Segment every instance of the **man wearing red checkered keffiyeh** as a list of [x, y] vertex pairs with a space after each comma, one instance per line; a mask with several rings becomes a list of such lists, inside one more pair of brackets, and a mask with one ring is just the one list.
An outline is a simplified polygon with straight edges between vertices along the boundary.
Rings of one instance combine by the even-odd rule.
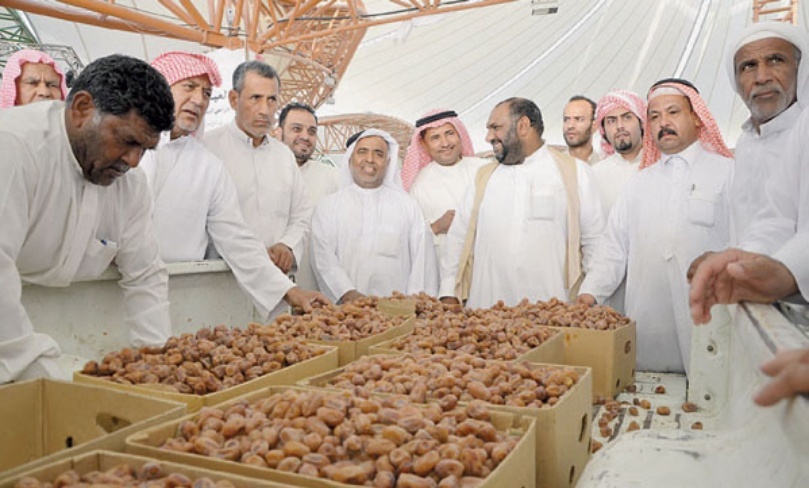
[[637, 370], [688, 373], [691, 356], [691, 331], [693, 327], [689, 314], [687, 271], [690, 263], [704, 252], [724, 249], [730, 241], [730, 187], [733, 162], [713, 119], [694, 86], [683, 80], [663, 80], [652, 87], [649, 94], [648, 121], [645, 128], [644, 169], [631, 179], [612, 209], [606, 230], [593, 259], [594, 264], [582, 284], [579, 302], [588, 304], [603, 303], [626, 278], [625, 312], [637, 322]]
[[56, 100], [64, 100], [68, 92], [63, 71], [57, 65], [54, 59], [44, 52], [27, 49], [23, 49], [12, 54], [8, 59], [4, 70], [0, 87], [0, 108], [7, 108], [39, 101]]
[[602, 196], [605, 209], [608, 212], [623, 190], [629, 180], [639, 169], [643, 154], [642, 149], [643, 127], [646, 121], [646, 104], [642, 97], [633, 92], [625, 90], [614, 90], [603, 96], [597, 103], [596, 123], [601, 135], [601, 147], [606, 157], [593, 166], [593, 174]]
[[251, 298], [263, 321], [268, 321], [287, 307], [282, 301], [306, 309], [312, 301], [329, 302], [323, 295], [297, 288], [271, 261], [263, 245], [254, 235], [242, 218], [235, 186], [223, 162], [201, 143], [198, 136], [210, 99], [212, 87], [221, 85], [221, 77], [214, 61], [203, 55], [175, 51], [164, 53], [151, 63], [169, 82], [175, 105], [175, 124], [171, 131], [163, 133], [158, 147], [144, 155], [140, 165], [146, 175], [153, 197], [153, 222], [162, 258], [165, 262], [198, 261], [204, 259], [210, 244], [229, 264], [242, 290]]
[[441, 248], [456, 211], [467, 188], [473, 181], [478, 169], [486, 163], [485, 159], [474, 157], [474, 150], [467, 130], [455, 111], [443, 109], [436, 109], [428, 112], [416, 121], [416, 127], [406, 154], [401, 174], [404, 188], [415, 198], [433, 233], [437, 256], [441, 258]]

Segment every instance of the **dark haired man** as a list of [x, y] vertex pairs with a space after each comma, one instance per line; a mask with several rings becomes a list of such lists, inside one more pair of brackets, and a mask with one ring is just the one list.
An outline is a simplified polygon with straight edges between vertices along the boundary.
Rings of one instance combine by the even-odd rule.
[[63, 376], [56, 363], [61, 349], [51, 337], [36, 332], [20, 300], [22, 282], [50, 286], [66, 286], [75, 280], [99, 276], [114, 260], [120, 274], [127, 316], [125, 320], [133, 346], [160, 345], [171, 335], [167, 294], [167, 273], [160, 259], [151, 224], [151, 203], [144, 175], [139, 171], [125, 174], [138, 165], [145, 150], [156, 146], [161, 131], [170, 129], [173, 122], [173, 99], [165, 78], [143, 61], [115, 54], [92, 62], [78, 77], [65, 102], [43, 102], [0, 112], [0, 145], [4, 153], [0, 161], [0, 171], [4, 176], [0, 185], [0, 282], [4, 291], [0, 295], [0, 383], [39, 376]]
[[[279, 117], [279, 125], [276, 131], [276, 136], [291, 149], [294, 155], [302, 176], [304, 186], [313, 205], [316, 206], [325, 196], [338, 191], [340, 187], [339, 174], [336, 165], [326, 158], [312, 158], [317, 141], [318, 120], [314, 109], [305, 103], [293, 102], [286, 105], [281, 111]], [[303, 254], [296, 275], [296, 282], [301, 286], [308, 289], [317, 289], [318, 285], [312, 269], [309, 248]]]
[[531, 100], [512, 98], [499, 103], [492, 112], [487, 123], [487, 141], [491, 143], [498, 162], [482, 167], [476, 176], [474, 185], [468, 189], [448, 233], [442, 269], [439, 296], [450, 304], [468, 298], [467, 305], [473, 308], [489, 307], [501, 300], [512, 307], [525, 298], [532, 300], [565, 299], [576, 290], [583, 271], [588, 268], [593, 248], [605, 224], [599, 195], [591, 180], [590, 170], [585, 164], [548, 147], [542, 138], [544, 127], [539, 109]]
[[592, 144], [592, 135], [596, 127], [595, 116], [597, 107], [594, 101], [582, 95], [576, 95], [570, 98], [564, 109], [563, 116], [563, 135], [567, 148], [566, 153], [590, 165], [594, 165], [601, 159], [601, 155], [595, 150]]
[[207, 148], [224, 161], [236, 186], [241, 209], [245, 221], [264, 245], [272, 261], [284, 273], [295, 273], [307, 245], [311, 219], [312, 207], [293, 153], [282, 143], [269, 135], [275, 123], [280, 86], [279, 75], [272, 66], [260, 61], [249, 61], [240, 64], [233, 73], [233, 88], [229, 93], [229, 101], [236, 114], [232, 123], [206, 133], [203, 140]]

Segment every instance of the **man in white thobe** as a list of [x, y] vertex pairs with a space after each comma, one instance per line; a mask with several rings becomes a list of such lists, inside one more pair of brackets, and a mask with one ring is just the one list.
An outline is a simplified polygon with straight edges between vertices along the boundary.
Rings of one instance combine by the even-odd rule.
[[[809, 260], [806, 256], [809, 248], [809, 185], [806, 181], [806, 176], [809, 172], [809, 140], [806, 136], [809, 131], [809, 111], [804, 110], [790, 136], [782, 159], [767, 182], [765, 194], [765, 205], [748, 228], [741, 243], [742, 249], [729, 249], [719, 253], [708, 254], [692, 263], [689, 275], [692, 284], [690, 296], [692, 317], [697, 324], [709, 321], [711, 307], [718, 303], [734, 303], [741, 300], [754, 299], [759, 301], [774, 294], [780, 299], [790, 294], [786, 292], [800, 292], [800, 296], [790, 298], [809, 302]], [[789, 279], [777, 279], [789, 274], [795, 287], [786, 290], [773, 282], [790, 283]], [[753, 294], [739, 294], [746, 288], [753, 289]]]
[[438, 285], [438, 272], [431, 235], [417, 204], [402, 188], [399, 172], [395, 168], [398, 145], [393, 137], [381, 130], [370, 129], [363, 132], [350, 144], [340, 168], [342, 189], [324, 198], [317, 207], [313, 218], [312, 233], [312, 262], [320, 288], [330, 299], [344, 303], [366, 295], [386, 296], [397, 290], [408, 294], [423, 292], [435, 295]]
[[[327, 195], [339, 191], [339, 172], [332, 162], [324, 158], [312, 158], [316, 146], [317, 138], [318, 121], [314, 109], [308, 105], [296, 101], [285, 106], [281, 111], [279, 117], [279, 126], [276, 131], [277, 137], [292, 150], [301, 173], [304, 186], [314, 207]], [[297, 283], [301, 286], [308, 289], [317, 289], [317, 284], [311, 264], [310, 248], [306, 246], [295, 277]]]
[[[604, 227], [604, 218], [599, 194], [592, 181], [591, 169], [585, 164], [548, 147], [542, 138], [544, 128], [540, 110], [531, 100], [512, 98], [499, 103], [492, 112], [487, 123], [487, 141], [491, 143], [498, 162], [482, 167], [480, 172], [494, 167], [481, 198], [476, 205], [477, 184], [468, 189], [448, 234], [442, 268], [439, 295], [445, 303], [460, 303], [468, 292], [467, 307], [491, 307], [500, 300], [511, 307], [524, 298], [534, 301], [557, 297], [566, 301], [571, 289], [575, 288], [583, 270], [588, 270], [595, 244]], [[479, 208], [476, 221], [471, 217], [477, 204]], [[470, 281], [466, 272], [470, 261], [472, 265]], [[476, 229], [470, 230], [473, 221]]]
[[325, 297], [296, 287], [270, 260], [262, 244], [243, 221], [235, 188], [224, 164], [201, 144], [194, 134], [201, 129], [213, 86], [221, 85], [221, 77], [214, 61], [203, 55], [180, 52], [167, 52], [155, 59], [151, 65], [162, 73], [170, 84], [175, 106], [175, 124], [171, 131], [163, 132], [158, 148], [145, 154], [140, 166], [147, 176], [154, 202], [153, 221], [163, 261], [170, 262], [203, 260], [210, 241], [232, 270], [240, 287], [251, 298], [262, 321], [268, 322], [285, 307], [280, 303], [285, 299], [292, 306], [308, 311], [312, 301], [326, 302]]
[[630, 179], [639, 171], [643, 153], [643, 128], [645, 124], [647, 107], [645, 101], [635, 93], [627, 90], [615, 90], [608, 93], [597, 102], [596, 124], [602, 136], [602, 150], [607, 156], [592, 166], [594, 179], [602, 196], [602, 201], [607, 215]]
[[594, 147], [592, 143], [592, 136], [597, 127], [595, 118], [597, 106], [593, 100], [581, 95], [576, 95], [570, 98], [563, 111], [563, 136], [567, 147], [562, 151], [592, 166], [601, 160], [602, 156]]
[[282, 272], [294, 274], [307, 245], [312, 208], [293, 154], [286, 145], [269, 135], [275, 121], [280, 83], [278, 73], [269, 65], [260, 61], [249, 61], [239, 65], [233, 73], [233, 88], [229, 93], [229, 103], [236, 112], [234, 122], [205, 134], [203, 141], [207, 148], [223, 160], [235, 183], [244, 220], [264, 244], [271, 259]]
[[637, 322], [637, 370], [681, 373], [689, 370], [692, 323], [688, 315], [686, 269], [693, 259], [708, 250], [724, 249], [730, 238], [730, 217], [729, 190], [732, 173], [732, 161], [714, 120], [695, 88], [684, 80], [661, 80], [649, 92], [648, 123], [645, 129], [644, 170], [631, 180], [611, 211], [606, 231], [598, 247], [592, 268], [582, 284], [579, 302], [589, 304], [602, 303], [626, 277], [626, 314]]
[[479, 168], [486, 164], [487, 160], [474, 157], [474, 149], [467, 130], [454, 111], [438, 109], [429, 112], [417, 121], [402, 169], [403, 186], [417, 201], [434, 237], [437, 259], [441, 262], [443, 246], [447, 233], [465, 192], [472, 183]]
[[66, 377], [58, 366], [59, 346], [51, 337], [36, 332], [20, 300], [22, 283], [64, 287], [77, 280], [100, 276], [114, 260], [120, 273], [126, 313], [123, 323], [129, 330], [133, 346], [162, 345], [171, 334], [167, 288], [168, 275], [160, 258], [151, 223], [151, 203], [145, 178], [141, 170], [126, 171], [137, 166], [144, 150], [156, 146], [160, 132], [172, 127], [173, 100], [165, 79], [145, 62], [116, 54], [89, 63], [77, 79], [66, 102], [42, 102], [0, 111], [0, 146], [4, 152], [0, 162], [0, 219], [0, 287], [0, 383], [42, 376]]
[[734, 240], [738, 243], [757, 213], [765, 205], [765, 185], [776, 168], [784, 163], [787, 142], [796, 125], [801, 112], [809, 103], [809, 36], [803, 28], [782, 22], [763, 22], [750, 25], [732, 44], [726, 58], [728, 73], [732, 83], [750, 111], [750, 117], [744, 124], [734, 152], [735, 171], [732, 189]]

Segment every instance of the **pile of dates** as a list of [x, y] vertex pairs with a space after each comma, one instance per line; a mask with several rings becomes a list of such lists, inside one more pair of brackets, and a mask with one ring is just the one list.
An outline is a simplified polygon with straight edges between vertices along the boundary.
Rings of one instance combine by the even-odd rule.
[[466, 402], [481, 400], [491, 404], [538, 408], [555, 405], [565, 393], [577, 383], [580, 375], [574, 367], [535, 365], [528, 363], [506, 362], [487, 360], [464, 353], [449, 353], [444, 355], [408, 354], [401, 356], [372, 356], [364, 357], [346, 366], [340, 374], [331, 378], [322, 386], [351, 390], [360, 395], [366, 395], [370, 392], [406, 395], [414, 402], [423, 403], [429, 400], [439, 400], [442, 408], [451, 409], [458, 401]]
[[356, 485], [370, 485], [380, 488], [399, 488], [476, 486], [502, 462], [519, 441], [519, 437], [497, 430], [491, 422], [491, 414], [483, 402], [472, 402], [464, 409], [444, 410], [439, 404], [415, 405], [405, 397], [361, 398], [350, 394], [312, 390], [288, 390], [250, 403], [244, 400], [218, 408], [203, 408], [194, 418], [180, 423], [175, 437], [167, 440], [160, 448], [201, 455]]
[[283, 336], [269, 326], [251, 324], [245, 329], [230, 329], [224, 326], [202, 329], [193, 334], [184, 334], [178, 337], [171, 337], [163, 347], [126, 348], [106, 355], [99, 364], [92, 360], [84, 366], [82, 373], [114, 382], [127, 384], [162, 385], [167, 389], [186, 394], [204, 395], [231, 387], [283, 368], [323, 354], [327, 349]]

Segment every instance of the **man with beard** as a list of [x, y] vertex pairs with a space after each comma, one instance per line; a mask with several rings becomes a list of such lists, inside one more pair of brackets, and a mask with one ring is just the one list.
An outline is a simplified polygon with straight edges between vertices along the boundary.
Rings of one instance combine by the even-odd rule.
[[341, 176], [341, 190], [325, 197], [315, 210], [312, 226], [312, 264], [321, 290], [332, 300], [345, 303], [370, 294], [384, 296], [396, 291], [410, 294], [422, 292], [435, 295], [438, 284], [438, 271], [430, 232], [415, 200], [403, 190], [399, 172], [396, 167], [397, 143], [387, 132], [375, 129], [369, 129], [352, 137], [340, 168]]
[[492, 146], [497, 162], [480, 169], [473, 185], [468, 189], [448, 234], [439, 295], [445, 303], [459, 303], [465, 300], [468, 307], [489, 307], [501, 300], [511, 307], [525, 298], [530, 300], [567, 299], [571, 291], [577, 288], [582, 272], [589, 268], [595, 244], [605, 225], [599, 194], [593, 183], [590, 169], [583, 163], [548, 147], [542, 138], [544, 128], [540, 110], [531, 100], [511, 98], [501, 102], [492, 110], [487, 125], [487, 140]]
[[64, 100], [68, 92], [65, 80], [65, 76], [52, 57], [43, 52], [29, 49], [24, 49], [16, 52], [9, 57], [3, 70], [2, 83], [0, 87], [0, 108], [6, 108], [24, 105], [35, 102], [53, 100]]
[[243, 221], [235, 187], [222, 161], [205, 148], [195, 135], [202, 127], [213, 87], [221, 85], [221, 77], [214, 61], [203, 55], [175, 51], [162, 54], [152, 62], [152, 66], [162, 73], [170, 84], [175, 106], [175, 123], [172, 129], [163, 133], [158, 147], [144, 156], [141, 166], [147, 177], [154, 203], [153, 220], [162, 259], [166, 262], [196, 261], [204, 259], [209, 242], [229, 265], [240, 287], [253, 301], [262, 322], [270, 322], [272, 310], [280, 311], [279, 303], [284, 299], [292, 306], [310, 312], [312, 302], [329, 303], [319, 294], [297, 288], [271, 261], [262, 244]]
[[439, 263], [442, 259], [443, 243], [465, 191], [472, 183], [476, 173], [487, 161], [483, 159], [474, 157], [474, 149], [467, 130], [455, 111], [436, 109], [427, 113], [417, 121], [402, 169], [402, 177], [404, 188], [416, 199], [432, 231]]
[[[318, 122], [314, 109], [308, 105], [293, 101], [282, 109], [279, 116], [279, 126], [276, 130], [276, 136], [292, 150], [301, 173], [304, 185], [313, 205], [317, 205], [326, 195], [336, 192], [339, 188], [339, 173], [335, 165], [327, 160], [311, 158], [316, 147]], [[317, 289], [317, 283], [311, 266], [310, 249], [306, 248], [298, 267], [298, 271], [295, 276], [297, 283], [306, 289]]]
[[594, 165], [601, 159], [601, 155], [592, 147], [592, 134], [596, 127], [595, 116], [597, 106], [595, 102], [585, 96], [577, 95], [570, 98], [564, 109], [563, 116], [563, 134], [567, 147], [566, 153], [590, 165]]
[[598, 101], [596, 122], [602, 137], [602, 148], [607, 157], [593, 166], [593, 175], [602, 196], [605, 210], [608, 213], [629, 180], [639, 169], [643, 154], [642, 149], [643, 126], [646, 119], [646, 102], [634, 92], [623, 90], [615, 90], [607, 94]]
[[59, 346], [51, 337], [36, 332], [21, 302], [22, 283], [64, 287], [77, 280], [98, 277], [114, 262], [120, 272], [126, 315], [122, 324], [129, 329], [132, 346], [162, 345], [171, 334], [167, 293], [168, 274], [160, 258], [152, 228], [149, 190], [142, 171], [127, 172], [138, 165], [144, 151], [157, 145], [160, 133], [171, 128], [173, 120], [173, 98], [164, 78], [145, 62], [117, 54], [91, 62], [78, 77], [66, 101], [48, 101], [0, 111], [0, 145], [4, 154], [0, 161], [0, 209], [0, 281], [3, 290], [0, 294], [0, 383], [42, 376], [65, 376], [58, 366]]
[[205, 146], [223, 160], [235, 184], [244, 220], [264, 244], [272, 261], [283, 273], [295, 273], [307, 245], [312, 208], [293, 154], [285, 144], [269, 135], [274, 125], [281, 80], [273, 67], [261, 61], [248, 61], [238, 65], [233, 74], [233, 88], [228, 94], [231, 107], [235, 110], [235, 119], [229, 124], [211, 131], [204, 136]]
[[626, 313], [637, 321], [637, 370], [681, 373], [689, 370], [692, 322], [689, 317], [687, 267], [695, 257], [708, 250], [724, 249], [730, 238], [730, 206], [729, 191], [732, 166], [731, 154], [723, 142], [716, 123], [693, 85], [683, 80], [667, 79], [654, 84], [648, 95], [648, 122], [644, 132], [644, 155], [640, 172], [631, 180], [611, 211], [606, 230], [595, 254], [592, 268], [582, 285], [578, 302], [588, 304], [603, 303], [626, 277]]
[[809, 81], [806, 72], [809, 68], [809, 55], [802, 55], [809, 47], [809, 39], [805, 30], [797, 26], [781, 22], [763, 22], [750, 25], [731, 45], [727, 58], [728, 73], [736, 90], [750, 111], [750, 117], [744, 124], [735, 149], [735, 172], [732, 192], [734, 231], [737, 242], [741, 240], [756, 214], [765, 204], [765, 186], [775, 168], [783, 164], [785, 158], [796, 156], [783, 153], [788, 140], [796, 125], [801, 111], [809, 105]]

